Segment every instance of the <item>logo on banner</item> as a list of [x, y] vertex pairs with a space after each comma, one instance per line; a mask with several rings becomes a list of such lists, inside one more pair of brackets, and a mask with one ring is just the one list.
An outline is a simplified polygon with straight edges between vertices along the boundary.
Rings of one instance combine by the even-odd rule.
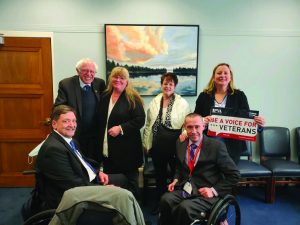
[[231, 138], [241, 140], [256, 141], [257, 130], [257, 126], [258, 126], [254, 120], [254, 116], [258, 116], [259, 112], [254, 110], [246, 111], [242, 113], [242, 117], [236, 117], [230, 116], [232, 110], [228, 108], [217, 108], [215, 107], [211, 109], [211, 119], [208, 125], [208, 130], [207, 135], [212, 136], [216, 136], [224, 138]]

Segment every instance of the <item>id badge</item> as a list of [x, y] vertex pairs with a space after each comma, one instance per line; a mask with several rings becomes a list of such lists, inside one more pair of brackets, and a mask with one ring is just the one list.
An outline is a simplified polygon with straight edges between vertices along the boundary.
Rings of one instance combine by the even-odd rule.
[[186, 182], [183, 187], [183, 190], [190, 195], [191, 195], [192, 191], [192, 186], [190, 182]]

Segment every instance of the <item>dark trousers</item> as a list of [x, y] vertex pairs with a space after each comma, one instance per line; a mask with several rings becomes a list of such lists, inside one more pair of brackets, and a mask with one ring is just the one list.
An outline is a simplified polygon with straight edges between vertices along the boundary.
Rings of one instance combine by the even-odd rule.
[[152, 158], [155, 171], [156, 186], [157, 194], [157, 200], [159, 201], [160, 197], [167, 191], [167, 182], [168, 178], [173, 179], [174, 174], [175, 170], [175, 149], [162, 149], [152, 148], [151, 153]]
[[137, 168], [136, 170], [128, 172], [122, 173], [126, 176], [128, 180], [128, 188], [133, 194], [138, 201], [140, 201], [141, 197], [139, 187], [138, 185], [138, 181], [139, 173]]
[[126, 177], [122, 174], [108, 174], [109, 182], [109, 184], [111, 184], [119, 187], [126, 188], [128, 187], [128, 181]]
[[115, 168], [109, 158], [104, 158], [103, 164], [103, 168], [104, 172], [111, 175], [116, 174], [120, 174], [124, 175], [127, 179], [127, 187], [124, 187], [127, 189], [132, 192], [132, 193], [137, 200], [139, 201], [140, 199], [140, 191], [138, 185], [138, 179], [139, 175], [138, 168], [130, 170], [131, 171], [122, 171], [118, 169]]
[[162, 196], [159, 207], [160, 215], [160, 225], [167, 225], [171, 224], [176, 225], [189, 225], [197, 219], [202, 220], [207, 216], [210, 211], [212, 206], [219, 198], [204, 198], [200, 196], [195, 196], [188, 198], [182, 198], [182, 190], [174, 190], [176, 191], [166, 193]]
[[102, 162], [102, 155], [100, 151], [99, 143], [98, 138], [97, 138], [93, 135], [83, 135], [76, 137], [80, 145], [80, 149], [84, 156], [88, 158], [92, 159], [100, 163]]

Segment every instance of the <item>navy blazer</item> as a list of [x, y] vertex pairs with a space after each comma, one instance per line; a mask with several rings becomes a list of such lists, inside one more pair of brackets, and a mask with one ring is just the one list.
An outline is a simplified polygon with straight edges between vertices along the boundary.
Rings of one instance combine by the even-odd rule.
[[124, 135], [119, 134], [116, 138], [109, 135], [107, 135], [108, 141], [108, 149], [110, 161], [112, 161], [114, 166], [115, 170], [120, 172], [120, 173], [134, 170], [141, 166], [143, 162], [143, 152], [141, 136], [140, 129], [144, 126], [145, 120], [145, 112], [143, 106], [139, 101], [135, 101], [136, 105], [135, 108], [130, 107], [126, 97], [125, 93], [123, 92], [115, 104], [111, 112], [110, 116], [107, 121], [109, 102], [110, 102], [111, 94], [107, 94], [105, 93], [101, 96], [99, 113], [100, 137], [100, 145], [102, 150], [106, 125], [108, 130], [114, 126], [121, 125]]
[[[56, 208], [60, 201], [65, 190], [75, 187], [80, 186], [93, 185], [89, 180], [88, 174], [85, 168], [82, 164], [79, 159], [73, 151], [70, 145], [58, 134], [53, 130], [42, 146], [37, 157], [36, 164], [36, 174], [37, 188], [39, 197], [47, 208]], [[91, 162], [89, 159], [85, 158], [84, 159]], [[77, 142], [75, 147], [78, 147]]]
[[[76, 110], [77, 126], [75, 137], [78, 137], [83, 132], [82, 129], [81, 121], [82, 115], [82, 104], [81, 89], [78, 75], [76, 75], [71, 77], [63, 79], [59, 83], [58, 95], [57, 96], [54, 105], [55, 106], [64, 104], [70, 106]], [[92, 90], [97, 100], [96, 110], [100, 107], [99, 106], [100, 96], [105, 89], [105, 84], [104, 80], [95, 77], [93, 82], [91, 84]], [[89, 132], [97, 134], [98, 130], [98, 126], [95, 126], [95, 130]], [[96, 116], [98, 112], [96, 111]]]
[[[202, 146], [200, 151], [200, 155], [191, 175], [190, 179], [193, 186], [193, 194], [198, 195], [197, 190], [202, 187], [213, 187], [221, 197], [231, 193], [233, 188], [237, 183], [240, 177], [239, 172], [235, 164], [230, 157], [223, 142], [208, 137], [203, 134], [203, 141]], [[176, 154], [176, 169], [174, 178], [178, 179], [178, 184], [181, 188], [189, 178], [190, 171], [186, 162], [186, 156], [188, 143], [188, 139], [184, 142], [177, 141]]]
[[[231, 116], [237, 116], [237, 117], [242, 115], [250, 110], [247, 98], [245, 94], [241, 91], [236, 89], [233, 95], [229, 95], [227, 96], [226, 107], [231, 108], [232, 112]], [[201, 92], [196, 101], [196, 104], [194, 112], [197, 113], [203, 117], [210, 115], [210, 111], [213, 106], [214, 108], [214, 94], [208, 94], [204, 92]], [[246, 145], [245, 141], [235, 140], [237, 139], [231, 139], [225, 138], [224, 140], [228, 151], [231, 156], [237, 155], [233, 158], [239, 158], [240, 153], [246, 150]]]

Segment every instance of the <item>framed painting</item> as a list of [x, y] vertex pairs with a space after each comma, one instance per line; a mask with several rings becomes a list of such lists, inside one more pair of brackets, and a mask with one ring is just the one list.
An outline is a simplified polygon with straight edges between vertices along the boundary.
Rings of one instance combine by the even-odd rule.
[[135, 89], [143, 96], [151, 96], [156, 95], [161, 92], [161, 88], [160, 79], [161, 75], [167, 72], [172, 72], [178, 76], [178, 83], [175, 92], [183, 96], [195, 96], [197, 92], [198, 58], [198, 49], [199, 25], [142, 25], [120, 24], [105, 24], [106, 68], [107, 78], [114, 66], [122, 66], [127, 68], [130, 74], [130, 79]]

